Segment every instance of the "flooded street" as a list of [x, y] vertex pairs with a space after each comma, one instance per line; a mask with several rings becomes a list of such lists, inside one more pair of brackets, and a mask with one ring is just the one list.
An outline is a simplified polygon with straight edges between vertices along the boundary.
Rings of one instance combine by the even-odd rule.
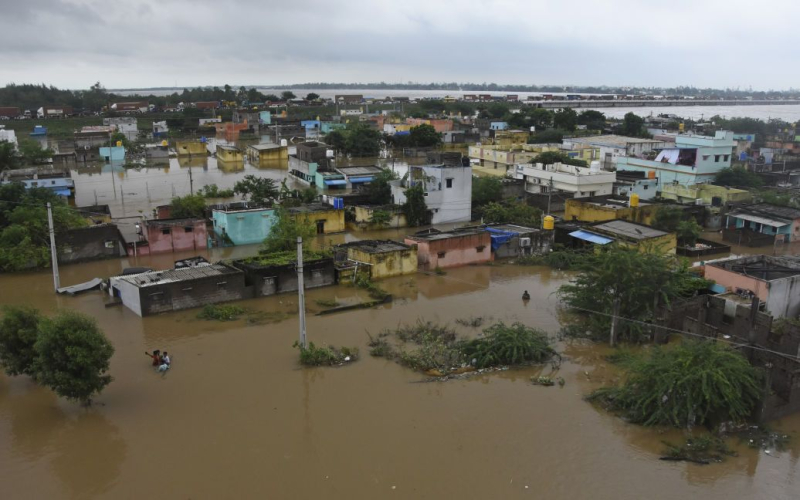
[[[4, 498], [345, 498], [354, 499], [395, 498], [714, 499], [795, 499], [800, 488], [800, 416], [773, 424], [794, 437], [789, 451], [769, 455], [737, 446], [738, 456], [720, 464], [705, 466], [659, 461], [663, 440], [680, 441], [680, 431], [664, 433], [627, 424], [583, 401], [582, 396], [615, 375], [602, 360], [606, 347], [564, 342], [557, 346], [568, 358], [558, 374], [566, 379], [565, 387], [533, 387], [529, 378], [552, 368], [527, 368], [457, 380], [423, 383], [426, 378], [387, 360], [368, 356], [367, 334], [422, 318], [455, 324], [455, 319], [476, 316], [524, 323], [555, 333], [559, 327], [553, 294], [569, 275], [546, 268], [495, 265], [452, 269], [444, 276], [413, 275], [379, 282], [396, 297], [394, 302], [379, 308], [315, 317], [320, 299], [347, 301], [365, 292], [342, 286], [307, 291], [308, 339], [319, 344], [358, 346], [362, 360], [342, 368], [302, 369], [292, 344], [297, 337], [296, 295], [289, 294], [245, 301], [242, 306], [273, 313], [276, 322], [250, 326], [243, 320], [225, 323], [196, 320], [197, 309], [142, 319], [123, 307], [105, 308], [99, 291], [75, 297], [54, 296], [49, 272], [0, 276], [0, 303], [34, 305], [49, 314], [60, 308], [72, 308], [95, 316], [117, 350], [111, 364], [112, 382], [88, 410], [60, 399], [22, 377], [0, 377], [0, 476]], [[62, 283], [71, 284], [112, 274], [129, 265], [168, 266], [180, 254], [106, 261], [62, 267]], [[144, 351], [166, 349], [173, 356], [173, 367], [165, 377], [153, 372]], [[214, 259], [255, 252], [254, 248], [214, 250]], [[526, 288], [533, 296], [527, 306], [519, 298]], [[456, 326], [463, 335], [476, 335], [476, 329]]]

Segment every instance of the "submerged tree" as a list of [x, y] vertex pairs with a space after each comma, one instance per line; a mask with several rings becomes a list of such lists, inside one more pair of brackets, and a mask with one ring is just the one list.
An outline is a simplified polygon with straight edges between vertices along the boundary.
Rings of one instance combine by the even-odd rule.
[[313, 223], [301, 215], [295, 216], [291, 215], [287, 210], [281, 208], [276, 211], [275, 220], [266, 239], [264, 240], [261, 251], [263, 253], [285, 252], [294, 250], [298, 247], [296, 242], [298, 237], [302, 237], [304, 248], [309, 248], [311, 240], [316, 233], [316, 229]]
[[50, 388], [58, 395], [87, 404], [91, 404], [91, 397], [99, 392], [113, 380], [107, 373], [114, 348], [102, 332], [93, 318], [75, 311], [62, 311], [55, 318], [41, 322], [39, 329], [39, 336], [35, 345], [37, 355], [35, 367], [37, 381]]
[[[206, 203], [204, 194], [199, 194], [195, 195], [186, 195], [182, 197], [176, 197], [171, 200], [170, 207], [170, 217], [175, 219], [182, 218], [205, 218]], [[204, 193], [202, 190], [197, 193]]]
[[407, 222], [409, 226], [418, 226], [428, 224], [430, 221], [429, 211], [425, 202], [424, 189], [420, 184], [409, 188], [405, 190], [406, 201], [403, 205], [403, 211], [406, 216]]
[[366, 190], [369, 204], [376, 205], [387, 205], [392, 202], [391, 193], [391, 187], [390, 182], [399, 178], [396, 173], [388, 169], [382, 171], [374, 176], [373, 180], [366, 186]]
[[4, 308], [2, 319], [0, 321], [0, 365], [8, 375], [35, 375], [34, 364], [36, 358], [36, 352], [34, 346], [37, 340], [39, 324], [42, 318], [38, 310], [28, 307], [9, 307]]
[[258, 205], [269, 205], [279, 198], [280, 192], [274, 180], [252, 175], [247, 175], [235, 183], [234, 188], [234, 192], [241, 195], [246, 199]]
[[664, 254], [660, 248], [639, 249], [610, 244], [601, 250], [583, 255], [573, 266], [580, 272], [570, 283], [562, 286], [559, 290], [563, 303], [575, 313], [570, 323], [565, 329], [566, 333], [576, 336], [586, 336], [597, 339], [605, 339], [609, 334], [613, 309], [615, 300], [619, 300], [619, 315], [626, 320], [619, 321], [617, 338], [637, 341], [640, 335], [648, 333], [644, 322], [651, 320], [658, 305], [671, 303], [681, 297], [689, 297], [699, 290], [707, 287], [709, 282], [691, 273], [686, 262], [678, 260], [672, 255]]
[[633, 356], [622, 362], [625, 374], [624, 382], [618, 387], [603, 388], [590, 395], [589, 399], [603, 401], [633, 422], [648, 425], [666, 425], [680, 427], [699, 425], [713, 425], [724, 422], [740, 423], [748, 418], [762, 396], [762, 387], [758, 370], [752, 366], [742, 354], [723, 344], [710, 341], [687, 341], [671, 347], [654, 347], [648, 355]]

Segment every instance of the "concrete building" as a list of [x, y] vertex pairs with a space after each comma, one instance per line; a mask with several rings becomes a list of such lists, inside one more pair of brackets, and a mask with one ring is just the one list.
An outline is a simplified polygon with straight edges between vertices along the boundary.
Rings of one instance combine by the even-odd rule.
[[104, 146], [98, 148], [98, 153], [101, 159], [107, 162], [114, 161], [121, 161], [125, 159], [126, 155], [126, 149], [122, 146], [112, 146], [110, 147]]
[[[368, 205], [356, 205], [354, 208], [354, 220], [353, 224], [347, 226], [350, 228], [363, 231], [390, 228], [394, 228], [407, 227], [407, 220], [401, 206], [397, 205], [378, 206]], [[390, 214], [389, 224], [385, 225], [380, 225], [373, 223], [375, 213], [382, 211]]]
[[682, 204], [704, 205], [718, 207], [734, 204], [748, 203], [752, 201], [752, 195], [749, 191], [733, 188], [704, 183], [704, 184], [683, 185], [679, 184], [666, 184], [661, 187], [661, 198], [675, 201]]
[[776, 318], [797, 318], [800, 313], [800, 260], [796, 257], [776, 257], [764, 255], [758, 255], [734, 259], [712, 262], [705, 265], [705, 277], [732, 292], [755, 294], [766, 306], [766, 311]]
[[550, 252], [554, 241], [554, 231], [536, 228], [531, 228], [510, 224], [485, 225], [484, 228], [490, 233], [491, 241], [491, 248], [495, 258], [513, 258]]
[[0, 172], [0, 184], [6, 184], [16, 182], [22, 183], [27, 189], [36, 188], [43, 188], [51, 190], [57, 195], [69, 200], [74, 201], [75, 193], [75, 185], [69, 171], [63, 171], [50, 168], [25, 168], [23, 169], [16, 169]]
[[417, 273], [418, 268], [417, 247], [412, 245], [386, 240], [362, 240], [341, 245], [336, 249], [345, 250], [347, 258], [352, 261], [369, 266], [371, 279], [378, 279]]
[[160, 138], [168, 136], [169, 129], [166, 121], [152, 122], [152, 134], [154, 138]]
[[167, 145], [159, 144], [149, 144], [145, 146], [145, 156], [148, 161], [155, 163], [169, 163], [169, 148]]
[[149, 103], [145, 101], [135, 101], [133, 102], [121, 102], [115, 103], [111, 105], [111, 109], [119, 112], [130, 113], [145, 113], [149, 111]]
[[314, 203], [295, 207], [291, 207], [286, 209], [287, 214], [297, 220], [305, 220], [311, 222], [316, 228], [317, 234], [328, 234], [344, 232], [346, 230], [344, 210], [320, 203]]
[[178, 157], [205, 157], [208, 155], [205, 142], [190, 140], [180, 140], [175, 142], [175, 149]]
[[252, 291], [247, 289], [243, 271], [220, 263], [205, 266], [147, 272], [140, 274], [113, 277], [109, 279], [109, 295], [119, 299], [123, 305], [142, 317], [160, 313], [205, 306], [205, 305], [248, 298], [252, 296]]
[[79, 131], [75, 131], [73, 135], [76, 151], [82, 150], [95, 149], [101, 146], [105, 146], [109, 144], [114, 129], [110, 126], [85, 126]]
[[422, 125], [430, 125], [440, 134], [445, 132], [452, 131], [454, 126], [453, 120], [449, 119], [435, 119], [407, 118], [406, 123], [412, 127], [416, 127]]
[[616, 170], [636, 170], [648, 172], [654, 171], [661, 187], [670, 184], [692, 185], [712, 181], [720, 170], [730, 167], [735, 143], [733, 139], [733, 133], [729, 131], [717, 131], [714, 137], [687, 135], [682, 134], [675, 136], [675, 144], [666, 146], [657, 155], [653, 161], [629, 156], [616, 158]]
[[218, 161], [226, 162], [231, 163], [242, 163], [244, 159], [242, 151], [237, 147], [232, 145], [228, 145], [216, 144], [216, 153]]
[[205, 219], [157, 219], [145, 221], [145, 234], [147, 242], [147, 246], [141, 246], [138, 250], [142, 255], [151, 254], [206, 249], [208, 245], [208, 237]]
[[546, 195], [551, 192], [557, 191], [569, 197], [577, 198], [610, 195], [616, 180], [616, 173], [601, 170], [598, 162], [594, 162], [589, 168], [558, 163], [546, 165], [540, 163], [522, 165], [522, 174], [525, 181], [525, 190], [529, 193], [539, 195]]
[[59, 250], [58, 255], [58, 261], [63, 264], [74, 263], [111, 258], [123, 257], [127, 255], [126, 244], [117, 226], [113, 224], [96, 224], [84, 227], [66, 230], [58, 241]]
[[6, 129], [4, 125], [0, 125], [0, 142], [8, 142], [13, 144], [15, 149], [19, 148], [18, 147], [18, 142], [15, 131]]
[[658, 192], [658, 180], [655, 176], [647, 177], [647, 173], [638, 171], [618, 171], [616, 173], [616, 180], [613, 187], [613, 195], [625, 198], [635, 194], [643, 201], [655, 198]]
[[134, 117], [115, 117], [111, 118], [103, 118], [103, 125], [115, 127], [116, 131], [123, 134], [127, 140], [133, 141], [137, 139], [138, 133], [138, 120]]
[[404, 239], [404, 243], [408, 245], [417, 245], [417, 256], [419, 268], [426, 271], [432, 271], [438, 268], [444, 268], [489, 262], [493, 260], [493, 255], [491, 251], [491, 234], [483, 228], [466, 228], [458, 230], [440, 231], [433, 229], [419, 232]]
[[261, 144], [248, 145], [246, 152], [249, 162], [253, 165], [260, 168], [277, 168], [288, 169], [288, 147], [276, 144]]
[[603, 135], [597, 136], [568, 138], [564, 139], [563, 143], [566, 148], [573, 149], [588, 146], [600, 149], [600, 158], [607, 170], [612, 166], [614, 159], [618, 157], [639, 157], [648, 152], [658, 149], [668, 147], [672, 144], [662, 140], [637, 138], [615, 135]]
[[457, 222], [467, 222], [471, 220], [472, 184], [472, 167], [447, 163], [442, 164], [419, 166], [409, 166], [409, 172], [408, 179], [391, 181], [392, 200], [394, 204], [402, 205], [406, 202], [405, 191], [408, 187], [423, 186], [425, 201], [431, 217], [430, 224], [437, 224]]
[[[264, 265], [258, 257], [234, 261], [233, 266], [244, 272], [246, 286], [251, 289], [254, 297], [268, 296], [281, 293], [296, 292], [298, 288], [297, 271], [294, 261], [284, 264], [274, 264]], [[309, 256], [304, 261], [304, 288], [309, 289], [336, 284], [336, 274], [333, 259], [329, 257], [325, 258], [316, 258]]]
[[220, 207], [212, 210], [213, 231], [225, 242], [234, 245], [261, 244], [270, 233], [272, 227], [276, 221], [275, 208], [230, 208]]
[[570, 236], [576, 239], [593, 244], [603, 245], [615, 242], [620, 245], [645, 251], [659, 250], [663, 253], [675, 254], [677, 243], [676, 234], [655, 229], [649, 226], [620, 220], [599, 223], [571, 232]]
[[778, 242], [787, 243], [800, 240], [800, 209], [785, 207], [763, 203], [739, 207], [727, 214], [723, 236], [726, 241], [746, 244], [750, 246], [757, 246], [771, 244]]
[[235, 124], [246, 124], [249, 126], [255, 126], [256, 129], [258, 129], [260, 122], [261, 116], [259, 110], [241, 109], [235, 109], [232, 114], [232, 122]]
[[333, 170], [341, 174], [346, 182], [346, 188], [353, 189], [365, 184], [371, 183], [377, 175], [383, 172], [382, 168], [375, 166], [347, 166], [343, 167], [338, 167]]
[[650, 224], [658, 210], [666, 205], [640, 202], [638, 206], [631, 207], [628, 199], [619, 197], [597, 197], [585, 199], [569, 199], [565, 201], [564, 221], [585, 222], [591, 223], [618, 220], [625, 220], [642, 224]]

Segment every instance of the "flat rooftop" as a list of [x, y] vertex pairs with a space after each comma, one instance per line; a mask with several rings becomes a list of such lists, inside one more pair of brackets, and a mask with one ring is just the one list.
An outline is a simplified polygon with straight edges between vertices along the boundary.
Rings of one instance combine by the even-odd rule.
[[412, 247], [400, 242], [389, 240], [363, 240], [344, 244], [342, 247], [352, 248], [356, 248], [367, 253], [375, 254], [409, 250]]
[[645, 144], [663, 142], [658, 140], [652, 139], [635, 138], [631, 137], [616, 135], [602, 135], [598, 136], [594, 136], [567, 139], [571, 142], [575, 143], [590, 144], [605, 145], [615, 147], [623, 147], [629, 144]]
[[[587, 204], [599, 207], [619, 209], [629, 207], [629, 200], [626, 198], [587, 199], [586, 199], [574, 198], [574, 202], [578, 202], [583, 204]], [[640, 201], [638, 206], [648, 206], [654, 204], [648, 202]], [[667, 207], [672, 205], [663, 205]]]
[[336, 170], [341, 173], [348, 176], [367, 176], [377, 174], [383, 171], [380, 167], [374, 166], [345, 166], [341, 167], [337, 167]]
[[208, 266], [192, 267], [159, 271], [154, 271], [128, 276], [119, 276], [118, 278], [128, 282], [140, 288], [176, 282], [187, 281], [217, 276], [222, 276], [241, 273], [240, 270], [220, 264], [213, 264]]
[[253, 144], [255, 145], [250, 145], [247, 147], [257, 150], [261, 151], [279, 149], [283, 148], [287, 148], [287, 146], [282, 146], [278, 144]]
[[764, 281], [771, 281], [788, 278], [800, 275], [800, 258], [794, 257], [776, 257], [765, 255], [754, 256], [718, 261], [706, 264], [715, 267], [746, 276]]
[[775, 205], [764, 203], [754, 204], [740, 207], [729, 214], [735, 216], [741, 214], [763, 215], [769, 218], [776, 218], [787, 222], [791, 222], [800, 217], [800, 209]]
[[510, 232], [514, 233], [523, 234], [531, 233], [540, 231], [540, 229], [527, 227], [511, 224], [500, 224], [498, 225], [493, 225], [485, 226], [489, 229], [493, 229]]
[[639, 241], [662, 236], [669, 234], [669, 233], [644, 225], [621, 220], [614, 220], [590, 226], [588, 229], [600, 231], [611, 235], [622, 236]]
[[424, 241], [431, 241], [444, 240], [448, 239], [481, 234], [488, 234], [488, 231], [482, 228], [471, 228], [467, 229], [457, 229], [448, 231], [422, 232], [407, 236], [408, 239]]
[[336, 210], [333, 206], [320, 203], [311, 204], [303, 205], [296, 207], [291, 207], [286, 210], [290, 213], [303, 213], [324, 212]]

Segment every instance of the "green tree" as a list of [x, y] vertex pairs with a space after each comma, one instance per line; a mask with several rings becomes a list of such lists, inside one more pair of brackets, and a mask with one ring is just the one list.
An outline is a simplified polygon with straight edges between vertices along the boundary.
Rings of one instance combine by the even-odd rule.
[[580, 125], [585, 125], [588, 130], [603, 130], [606, 125], [606, 118], [603, 113], [595, 110], [585, 110], [580, 113], [577, 118], [577, 123]]
[[530, 163], [541, 163], [545, 165], [549, 165], [559, 163], [583, 167], [587, 167], [586, 161], [570, 157], [565, 153], [558, 151], [545, 151], [533, 158]]
[[5, 141], [0, 141], [0, 172], [11, 169], [18, 168], [20, 161], [13, 143]]
[[330, 145], [336, 152], [344, 152], [346, 148], [347, 144], [347, 139], [344, 133], [340, 130], [332, 130], [325, 136], [325, 140], [326, 144]]
[[396, 173], [388, 169], [382, 171], [374, 176], [373, 180], [366, 187], [366, 192], [368, 196], [368, 203], [372, 205], [387, 205], [391, 203], [391, 187], [390, 182], [399, 178]]
[[686, 220], [680, 221], [676, 229], [676, 235], [678, 240], [684, 244], [692, 246], [696, 243], [700, 235], [702, 228], [693, 217]]
[[386, 210], [377, 209], [372, 211], [369, 222], [374, 225], [382, 227], [386, 227], [390, 225], [392, 218], [392, 213]]
[[299, 197], [302, 203], [307, 204], [312, 203], [317, 200], [318, 194], [317, 189], [315, 185], [310, 185], [312, 186], [306, 188], [299, 192]]
[[530, 206], [523, 202], [517, 201], [507, 201], [505, 202], [490, 202], [478, 210], [482, 218], [484, 223], [508, 223], [515, 224], [527, 227], [538, 228], [541, 224], [542, 211], [535, 207]]
[[479, 208], [491, 202], [498, 202], [502, 200], [503, 194], [502, 180], [497, 177], [491, 176], [481, 176], [473, 179], [472, 188], [472, 204], [473, 208]]
[[320, 95], [316, 93], [308, 93], [305, 99], [309, 101], [314, 101], [320, 99]]
[[415, 127], [411, 127], [408, 142], [411, 147], [430, 147], [437, 146], [442, 143], [441, 135], [437, 132], [433, 126], [427, 124], [423, 124]]
[[528, 139], [528, 143], [531, 144], [558, 143], [561, 143], [565, 134], [564, 130], [556, 129], [549, 129], [545, 130], [539, 131], [534, 134]]
[[36, 352], [34, 346], [37, 340], [39, 324], [42, 318], [38, 310], [26, 306], [16, 307], [9, 306], [4, 308], [3, 315], [0, 321], [0, 363], [7, 375], [35, 375], [34, 364], [36, 357]]
[[623, 121], [619, 129], [619, 133], [622, 135], [632, 137], [650, 137], [644, 126], [644, 119], [632, 112], [629, 112], [624, 115]]
[[555, 112], [553, 119], [554, 128], [569, 131], [574, 131], [578, 123], [578, 114], [573, 108], [562, 108]]
[[285, 101], [291, 100], [296, 98], [296, 96], [293, 92], [286, 90], [288, 91], [283, 91], [281, 94], [281, 99]]
[[732, 166], [734, 167], [725, 168], [721, 170], [715, 175], [714, 184], [724, 186], [748, 188], [757, 188], [763, 186], [763, 181], [760, 176], [748, 170], [741, 166]]
[[29, 164], [40, 164], [51, 158], [54, 152], [50, 149], [43, 149], [38, 142], [30, 139], [19, 139], [19, 150], [25, 162]]
[[50, 388], [58, 395], [87, 404], [91, 404], [91, 398], [112, 381], [112, 377], [107, 373], [114, 348], [102, 332], [93, 318], [74, 311], [62, 311], [52, 319], [43, 321], [39, 324], [39, 335], [35, 345], [37, 355], [35, 367], [37, 381]]
[[664, 231], [671, 232], [676, 232], [680, 223], [683, 218], [683, 211], [681, 208], [674, 206], [660, 206], [653, 217], [651, 224], [654, 228]]
[[559, 295], [565, 305], [575, 313], [565, 331], [567, 335], [586, 336], [600, 340], [608, 339], [614, 300], [620, 300], [620, 316], [635, 321], [619, 321], [618, 339], [639, 340], [641, 334], [648, 333], [647, 328], [641, 323], [652, 319], [657, 304], [668, 304], [681, 297], [689, 297], [698, 290], [707, 288], [708, 282], [690, 272], [688, 264], [662, 252], [660, 248], [627, 248], [613, 243], [595, 252], [588, 252], [574, 263], [574, 268], [580, 272], [570, 283], [560, 286]]
[[377, 130], [365, 124], [360, 123], [356, 123], [346, 128], [345, 152], [356, 156], [377, 156], [381, 148], [382, 134]]
[[234, 184], [234, 192], [241, 195], [246, 199], [258, 205], [270, 205], [279, 198], [280, 194], [279, 190], [274, 180], [256, 176], [251, 174], [246, 176]]
[[170, 217], [175, 219], [184, 218], [189, 218], [200, 219], [205, 218], [206, 205], [204, 196], [201, 193], [196, 195], [186, 195], [182, 197], [176, 197], [171, 200], [170, 207]]
[[316, 235], [316, 229], [313, 223], [308, 218], [301, 215], [291, 215], [286, 209], [280, 208], [275, 211], [275, 219], [269, 234], [263, 243], [261, 252], [266, 254], [291, 251], [296, 249], [296, 241], [299, 236], [303, 239], [303, 245], [305, 249], [309, 249], [312, 238]]
[[666, 425], [678, 427], [690, 427], [698, 425], [711, 426], [725, 422], [741, 423], [749, 418], [762, 396], [761, 375], [741, 353], [724, 344], [710, 341], [684, 341], [677, 345], [651, 348], [647, 354], [634, 356], [623, 363], [624, 381], [620, 386], [600, 389], [591, 395], [590, 399], [606, 401], [611, 408], [620, 412], [630, 421], [646, 425]]
[[428, 224], [430, 221], [430, 215], [425, 201], [424, 190], [421, 185], [416, 185], [405, 190], [406, 201], [403, 205], [403, 209], [408, 225], [412, 227]]

